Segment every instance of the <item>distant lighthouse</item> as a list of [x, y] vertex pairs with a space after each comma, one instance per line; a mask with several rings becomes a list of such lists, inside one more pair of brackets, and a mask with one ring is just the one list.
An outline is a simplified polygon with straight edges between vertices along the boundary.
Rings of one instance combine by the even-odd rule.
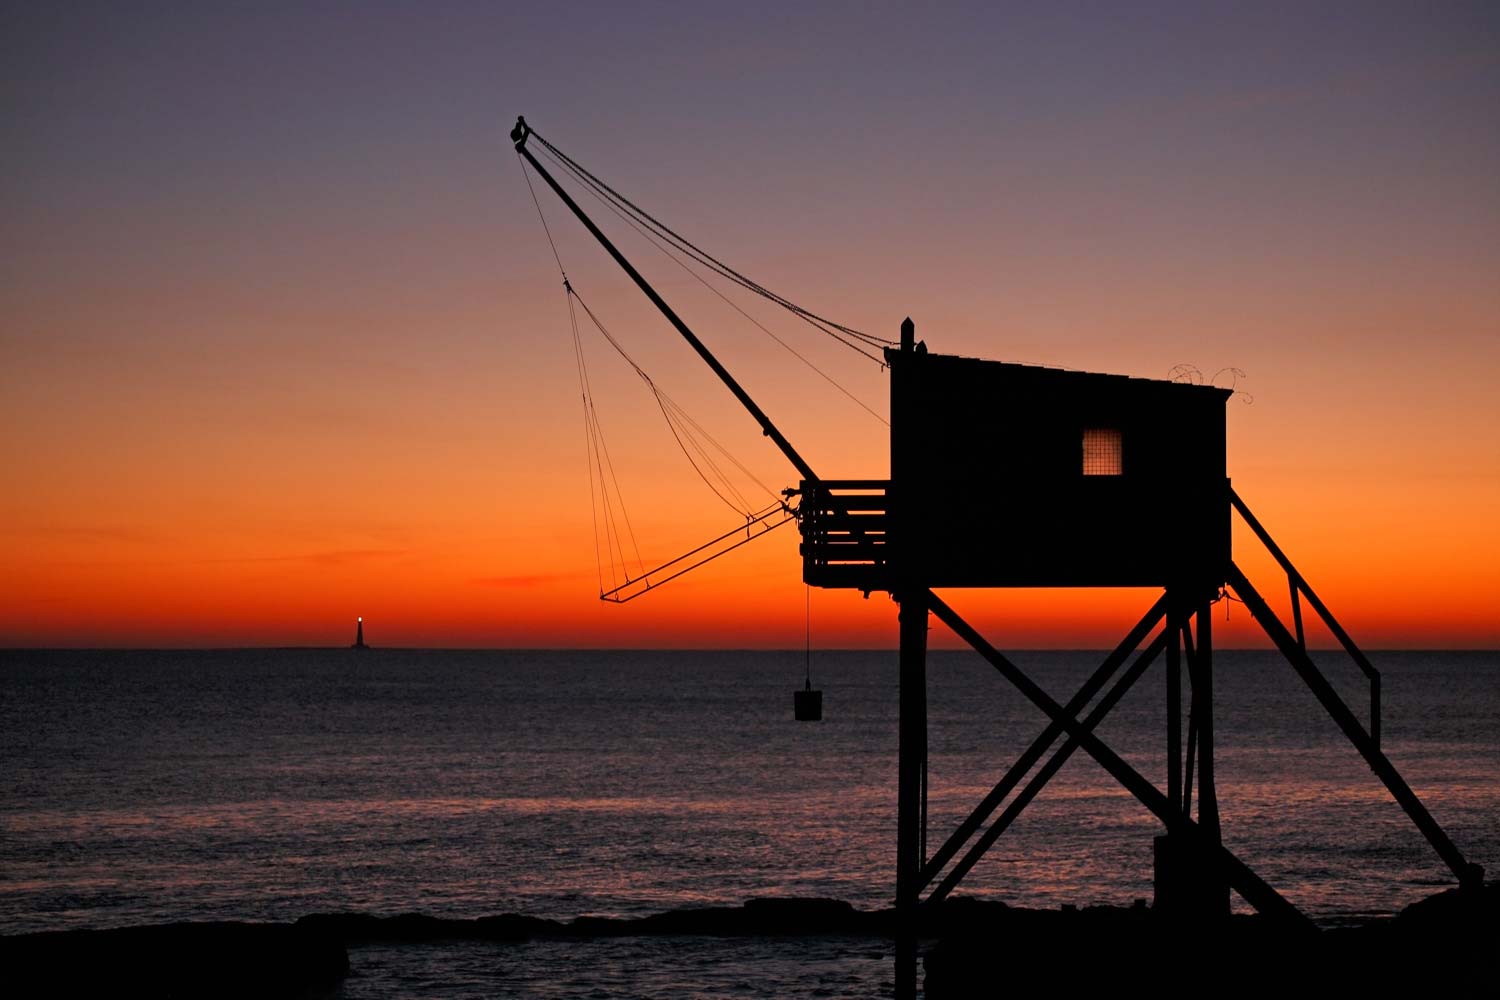
[[351, 645], [350, 649], [362, 650], [370, 648], [366, 644], [364, 640], [363, 633], [362, 616], [357, 618], [356, 641]]

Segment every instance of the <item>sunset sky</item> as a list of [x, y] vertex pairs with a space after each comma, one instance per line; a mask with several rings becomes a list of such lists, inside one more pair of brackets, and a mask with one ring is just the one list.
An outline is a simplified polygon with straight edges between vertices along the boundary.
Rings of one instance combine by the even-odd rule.
[[[1493, 4], [443, 4], [8, 4], [0, 15], [0, 469], [0, 646], [221, 646], [349, 643], [359, 614], [374, 646], [800, 647], [806, 594], [790, 526], [634, 603], [601, 604], [574, 349], [561, 281], [507, 133], [519, 112], [544, 136], [678, 231], [768, 287], [839, 322], [893, 338], [908, 314], [933, 351], [1162, 378], [1177, 364], [1246, 373], [1229, 405], [1229, 471], [1237, 489], [1364, 646], [1500, 647], [1500, 8]], [[888, 430], [601, 210], [595, 214], [826, 478], [886, 475]], [[779, 490], [798, 475], [549, 191], [537, 190], [565, 267], [580, 292], [653, 379], [765, 482]], [[653, 399], [595, 333], [584, 330], [596, 402], [645, 562], [663, 561], [735, 524], [678, 453]], [[1144, 591], [948, 592], [1001, 648], [1109, 646], [1154, 599]], [[896, 608], [886, 597], [818, 590], [811, 595], [813, 640], [826, 647], [892, 647]], [[735, 292], [735, 302], [885, 415], [886, 373], [765, 304]], [[1284, 578], [1237, 532], [1236, 556], [1263, 593], [1284, 599]], [[1217, 622], [1220, 645], [1264, 645], [1238, 605]]]

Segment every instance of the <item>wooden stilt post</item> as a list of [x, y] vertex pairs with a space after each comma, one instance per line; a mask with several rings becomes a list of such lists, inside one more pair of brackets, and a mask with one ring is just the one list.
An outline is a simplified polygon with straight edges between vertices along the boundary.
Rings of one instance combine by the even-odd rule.
[[914, 325], [909, 317], [901, 325], [900, 349], [892, 359], [891, 476], [890, 496], [896, 585], [893, 593], [900, 605], [899, 700], [896, 864], [896, 904], [897, 914], [895, 995], [900, 1000], [916, 997], [917, 929], [923, 865], [923, 823], [927, 748], [925, 664], [929, 613], [928, 592], [921, 571], [922, 558], [915, 540], [919, 528], [910, 512], [909, 491], [916, 486], [908, 467], [921, 443], [919, 415], [909, 412], [900, 385], [916, 352]]
[[[1077, 739], [1082, 749], [1097, 761], [1159, 819], [1173, 833], [1180, 831], [1191, 841], [1201, 842], [1201, 834], [1196, 825], [1185, 818], [1161, 791], [1078, 720], [1068, 715], [1062, 706], [990, 643], [937, 594], [929, 590], [927, 597], [929, 611], [991, 664], [1029, 701], [1062, 727], [1069, 737]], [[1248, 902], [1261, 912], [1284, 919], [1288, 925], [1311, 931], [1316, 927], [1290, 903], [1230, 852], [1220, 847], [1212, 857], [1221, 870], [1221, 876]]]
[[1193, 684], [1198, 733], [1198, 821], [1201, 829], [1215, 847], [1221, 840], [1220, 818], [1217, 801], [1214, 750], [1211, 612], [1207, 601], [1199, 605], [1196, 616], [1197, 630], [1195, 665], [1197, 671]]
[[925, 659], [928, 624], [928, 612], [924, 593], [913, 589], [902, 595], [900, 610], [900, 657], [897, 864], [897, 997], [915, 997], [916, 948], [918, 907], [923, 861], [921, 854], [923, 782], [927, 749], [925, 679]]
[[[1174, 805], [1182, 801], [1181, 694], [1181, 646], [1183, 618], [1179, 591], [1169, 587], [1166, 592], [1166, 616], [1163, 635], [1165, 640], [1166, 744], [1167, 798]], [[1180, 913], [1183, 903], [1184, 863], [1183, 853], [1186, 846], [1181, 837], [1165, 831], [1153, 840], [1153, 857], [1154, 907], [1161, 912]]]
[[1180, 637], [1180, 617], [1172, 599], [1173, 595], [1169, 594], [1167, 629], [1166, 664], [1166, 686], [1167, 738], [1166, 742], [1168, 799], [1178, 803], [1182, 798], [1181, 688]]
[[[929, 354], [906, 319], [898, 348], [884, 347], [891, 383], [891, 464], [882, 507], [879, 480], [840, 480], [840, 501], [722, 364], [526, 147], [532, 139], [588, 189], [656, 229], [735, 280], [833, 333], [833, 328], [871, 345], [886, 342], [825, 321], [733, 272], [663, 227], [518, 120], [510, 134], [517, 150], [745, 408], [802, 476], [799, 509], [781, 508], [802, 525], [805, 580], [810, 584], [889, 592], [900, 606], [895, 996], [915, 998], [920, 893], [1062, 733], [1067, 739], [934, 890], [928, 901], [940, 901], [1078, 747], [1084, 749], [1156, 816], [1168, 832], [1157, 840], [1159, 898], [1192, 920], [1227, 912], [1230, 886], [1257, 909], [1311, 933], [1313, 924], [1222, 845], [1215, 781], [1211, 601], [1227, 581], [1467, 890], [1483, 887], [1483, 870], [1463, 857], [1380, 750], [1380, 677], [1373, 667], [1225, 480], [1224, 404], [1233, 390]], [[1140, 640], [1132, 634], [1067, 706], [1061, 705], [966, 623], [933, 587], [1136, 586], [1164, 582], [1165, 630], [1082, 722], [1077, 716]], [[925, 665], [929, 616], [934, 616], [975, 649], [1049, 719], [1048, 726], [929, 863], [925, 846], [927, 743]], [[1096, 725], [1161, 648], [1166, 648], [1166, 795], [1094, 734]], [[1222, 491], [1287, 573], [1294, 633], [1284, 625], [1231, 561], [1229, 510], [1215, 511]], [[1302, 612], [1304, 599], [1368, 677], [1371, 708], [1366, 730], [1309, 658]], [[1194, 449], [1168, 497], [1152, 473], [1182, 447]], [[1184, 763], [1181, 677], [1184, 653], [1192, 686]], [[1191, 547], [1161, 546], [1157, 539], [1182, 537], [1201, 528]], [[1195, 763], [1199, 803], [1196, 823], [1191, 814]], [[1015, 484], [1033, 487], [1036, 496], [1020, 496]], [[1087, 512], [1089, 531], [1079, 531], [1079, 512]]]
[[[1201, 682], [1201, 700], [1197, 704], [1200, 714], [1198, 721], [1198, 779], [1199, 789], [1198, 822], [1208, 849], [1216, 852], [1221, 847], [1221, 824], [1217, 800], [1214, 743], [1212, 608], [1210, 601], [1205, 598], [1198, 603], [1194, 617], [1197, 632], [1193, 659], [1198, 678], [1194, 682], [1194, 697], [1198, 699]], [[1229, 890], [1215, 866], [1204, 864], [1197, 873], [1201, 880], [1200, 893], [1204, 915], [1225, 916], [1230, 910]]]

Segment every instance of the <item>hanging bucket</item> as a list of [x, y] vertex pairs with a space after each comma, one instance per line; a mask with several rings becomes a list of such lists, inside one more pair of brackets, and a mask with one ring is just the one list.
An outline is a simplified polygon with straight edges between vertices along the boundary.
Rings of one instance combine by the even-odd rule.
[[794, 691], [794, 716], [796, 721], [822, 721], [822, 691], [812, 689], [809, 681], [804, 689]]

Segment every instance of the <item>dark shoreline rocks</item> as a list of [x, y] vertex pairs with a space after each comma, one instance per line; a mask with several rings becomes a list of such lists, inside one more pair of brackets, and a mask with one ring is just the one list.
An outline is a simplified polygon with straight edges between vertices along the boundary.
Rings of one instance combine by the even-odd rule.
[[1409, 906], [1398, 915], [1314, 932], [1281, 925], [1259, 915], [1238, 915], [1216, 920], [1177, 920], [1144, 908], [1088, 907], [1046, 911], [1012, 910], [974, 900], [955, 900], [923, 962], [927, 1000], [989, 996], [1006, 989], [1077, 995], [1086, 990], [1117, 990], [1127, 982], [1156, 995], [1234, 996], [1395, 996], [1493, 997], [1500, 994], [1500, 882], [1471, 891], [1449, 890]]
[[566, 922], [513, 914], [471, 919], [455, 919], [416, 914], [383, 917], [357, 913], [314, 914], [298, 919], [296, 926], [337, 938], [352, 946], [376, 942], [420, 942], [444, 940], [517, 941], [535, 939], [588, 939], [633, 936], [889, 936], [894, 926], [892, 910], [860, 911], [844, 900], [780, 897], [751, 899], [741, 906], [697, 907], [671, 910], [632, 918], [582, 916]]
[[[1138, 983], [1160, 991], [1244, 995], [1268, 993], [1438, 991], [1448, 996], [1493, 995], [1500, 978], [1500, 883], [1474, 891], [1449, 890], [1412, 905], [1397, 916], [1309, 934], [1294, 933], [1258, 915], [1195, 923], [1169, 919], [1146, 908], [1095, 907], [1031, 910], [963, 897], [948, 900], [923, 921], [925, 993], [932, 1000], [985, 995], [1017, 985], [1073, 991]], [[792, 937], [819, 936], [891, 937], [895, 927], [893, 910], [860, 911], [844, 900], [765, 897], [740, 906], [677, 909], [635, 918], [580, 917], [567, 922], [510, 914], [462, 920], [415, 914], [382, 916], [360, 913], [313, 914], [291, 923], [182, 923], [102, 930], [69, 930], [0, 937], [0, 955], [10, 983], [42, 983], [41, 995], [148, 993], [155, 996], [314, 997], [334, 991], [349, 969], [348, 948], [364, 945], [463, 941], [592, 940], [634, 936]]]
[[97, 930], [70, 930], [0, 937], [0, 954], [9, 996], [149, 996], [166, 998], [215, 996], [237, 998], [268, 997], [319, 997], [335, 990], [349, 971], [348, 952], [340, 939], [292, 924], [230, 922], [168, 924]]

